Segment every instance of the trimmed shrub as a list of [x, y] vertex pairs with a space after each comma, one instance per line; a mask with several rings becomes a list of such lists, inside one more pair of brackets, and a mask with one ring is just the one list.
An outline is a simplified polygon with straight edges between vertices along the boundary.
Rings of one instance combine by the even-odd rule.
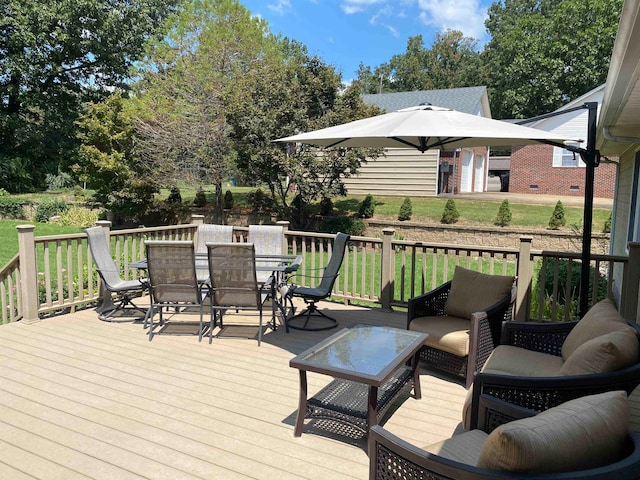
[[335, 216], [333, 217], [325, 217], [322, 221], [318, 228], [319, 231], [323, 233], [331, 233], [333, 234], [341, 232], [356, 236], [362, 236], [367, 228], [365, 222], [360, 219], [342, 216]]
[[167, 202], [170, 203], [177, 204], [182, 203], [182, 199], [181, 194], [179, 187], [175, 186], [173, 186], [170, 191], [170, 193], [167, 199]]
[[603, 228], [602, 233], [609, 233], [611, 232], [612, 214], [612, 213], [611, 210], [607, 219], [604, 224]]
[[459, 213], [453, 199], [448, 199], [445, 205], [443, 213], [441, 219], [441, 223], [446, 224], [452, 224], [457, 222], [459, 218]]
[[234, 204], [234, 198], [232, 192], [228, 189], [225, 193], [223, 200], [223, 208], [229, 210], [233, 208]]
[[333, 210], [334, 206], [332, 201], [331, 198], [323, 198], [320, 203], [319, 205], [320, 215], [325, 216], [329, 216], [333, 214]]
[[7, 219], [25, 219], [24, 209], [20, 201], [14, 198], [7, 196], [2, 195], [0, 198], [0, 217]]
[[549, 228], [554, 230], [558, 229], [566, 224], [565, 213], [564, 207], [561, 201], [558, 201], [555, 207], [548, 224]]
[[58, 215], [67, 210], [68, 207], [65, 201], [59, 200], [46, 200], [37, 205], [34, 219], [35, 218], [35, 222], [45, 223], [52, 217]]
[[264, 193], [262, 189], [258, 188], [253, 192], [249, 193], [248, 198], [253, 211], [259, 213], [269, 212], [272, 207], [272, 202], [270, 197]]
[[369, 193], [363, 200], [360, 205], [359, 210], [359, 216], [362, 218], [372, 218], [374, 214], [375, 208], [375, 204], [373, 196]]
[[202, 187], [200, 187], [197, 191], [195, 195], [194, 202], [194, 206], [199, 207], [203, 207], [207, 204], [207, 200], [206, 195]]
[[66, 226], [76, 226], [84, 228], [92, 226], [98, 221], [99, 215], [100, 212], [89, 209], [85, 207], [76, 206], [72, 206], [60, 214], [59, 218], [55, 219], [55, 224]]
[[501, 204], [499, 208], [498, 213], [495, 219], [494, 224], [500, 226], [508, 226], [512, 219], [512, 213], [511, 213], [509, 201], [506, 198]]
[[405, 197], [405, 198], [400, 208], [398, 218], [399, 221], [403, 221], [410, 220], [412, 215], [412, 205], [411, 200], [409, 197]]

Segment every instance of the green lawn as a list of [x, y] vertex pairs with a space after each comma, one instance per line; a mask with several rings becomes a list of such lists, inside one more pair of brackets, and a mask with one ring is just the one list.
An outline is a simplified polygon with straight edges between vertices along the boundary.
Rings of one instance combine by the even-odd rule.
[[18, 232], [15, 226], [27, 224], [32, 224], [36, 226], [35, 233], [36, 236], [42, 236], [81, 232], [83, 228], [70, 226], [62, 226], [43, 223], [37, 223], [21, 220], [2, 220], [0, 223], [0, 237], [2, 240], [0, 243], [0, 267], [6, 264], [12, 257], [18, 253]]

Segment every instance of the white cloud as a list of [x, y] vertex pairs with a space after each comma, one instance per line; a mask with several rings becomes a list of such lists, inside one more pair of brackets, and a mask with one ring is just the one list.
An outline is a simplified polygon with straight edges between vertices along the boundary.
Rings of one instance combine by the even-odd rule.
[[448, 29], [453, 29], [462, 31], [465, 36], [470, 36], [481, 41], [486, 34], [484, 23], [487, 17], [487, 12], [486, 8], [481, 7], [479, 0], [419, 0], [420, 16], [421, 20], [426, 24], [434, 27], [438, 30], [443, 32]]
[[369, 7], [373, 5], [386, 3], [387, 0], [344, 0], [341, 5], [343, 12], [347, 14], [353, 14], [361, 12], [365, 10]]
[[268, 4], [268, 8], [274, 12], [279, 14], [281, 15], [292, 9], [290, 0], [276, 0], [278, 1], [274, 4]]

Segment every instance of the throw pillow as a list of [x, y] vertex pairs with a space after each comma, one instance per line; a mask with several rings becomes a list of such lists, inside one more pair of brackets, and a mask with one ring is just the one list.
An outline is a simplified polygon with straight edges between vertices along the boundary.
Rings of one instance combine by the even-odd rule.
[[501, 300], [510, 293], [514, 280], [514, 276], [489, 275], [456, 266], [450, 290], [444, 309], [445, 314], [470, 320], [472, 313], [484, 310]]
[[501, 471], [542, 473], [575, 471], [600, 467], [617, 461], [628, 433], [629, 421], [629, 408], [627, 396], [624, 391], [614, 391], [575, 399], [541, 413], [536, 416], [515, 421], [500, 426], [489, 435], [478, 460], [478, 467]]

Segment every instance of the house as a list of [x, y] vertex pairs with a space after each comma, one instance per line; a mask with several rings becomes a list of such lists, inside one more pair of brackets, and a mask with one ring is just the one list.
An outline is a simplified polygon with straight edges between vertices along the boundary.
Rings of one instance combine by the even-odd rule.
[[[440, 193], [486, 191], [487, 163], [488, 149], [484, 148], [464, 149], [460, 152], [432, 150], [422, 153], [414, 149], [386, 149], [386, 155], [363, 164], [358, 174], [344, 179], [345, 186], [349, 194], [357, 195], [422, 196], [435, 196]], [[364, 103], [376, 105], [388, 112], [422, 104], [430, 104], [484, 117], [491, 118], [486, 86], [393, 93], [363, 95]]]
[[[509, 192], [516, 193], [541, 194], [576, 196], [584, 196], [585, 165], [578, 155], [560, 147], [541, 144], [540, 145], [514, 146], [511, 153], [509, 185]], [[588, 113], [584, 108], [576, 111], [571, 110], [587, 102], [595, 102], [601, 104], [606, 85], [601, 85], [557, 110], [552, 113], [565, 113], [536, 121], [527, 125], [535, 128], [562, 133], [566, 138], [586, 139]], [[613, 198], [616, 173], [617, 158], [609, 158], [597, 168], [594, 186], [594, 197]]]
[[[614, 255], [629, 255], [639, 247], [640, 237], [640, 2], [625, 0], [619, 27], [613, 50], [596, 133], [596, 147], [604, 156], [615, 156], [619, 158], [618, 173], [616, 181], [610, 247], [610, 253]], [[628, 318], [638, 318], [638, 294], [637, 275], [630, 273], [628, 277], [634, 278], [636, 285], [625, 285], [625, 295], [620, 294], [623, 278], [621, 268], [613, 271], [613, 293], [621, 311]], [[640, 266], [634, 262], [629, 267], [636, 273]]]

